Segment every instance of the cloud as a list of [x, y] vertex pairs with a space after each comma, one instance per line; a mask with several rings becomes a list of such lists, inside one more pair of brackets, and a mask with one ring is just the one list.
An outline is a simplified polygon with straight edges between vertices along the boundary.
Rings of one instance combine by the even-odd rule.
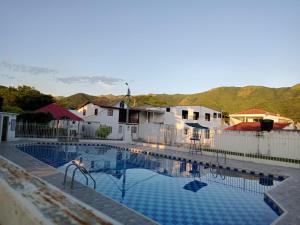
[[3, 61], [1, 62], [0, 63], [0, 68], [4, 68], [11, 71], [16, 72], [28, 73], [33, 75], [46, 74], [55, 74], [59, 72], [56, 70], [44, 67], [40, 67], [27, 65], [21, 64], [17, 64], [4, 61]]
[[103, 76], [70, 76], [68, 77], [57, 77], [57, 81], [58, 80], [63, 83], [67, 84], [78, 83], [84, 82], [93, 84], [96, 83], [109, 86], [112, 86], [119, 82], [123, 82], [125, 80], [118, 78]]

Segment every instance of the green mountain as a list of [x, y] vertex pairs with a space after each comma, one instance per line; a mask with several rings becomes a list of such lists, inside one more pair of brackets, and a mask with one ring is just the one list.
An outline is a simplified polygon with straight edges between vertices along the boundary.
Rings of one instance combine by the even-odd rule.
[[[232, 113], [237, 112], [251, 108], [259, 108], [291, 118], [297, 121], [300, 121], [300, 83], [290, 87], [276, 88], [272, 88], [261, 86], [231, 87], [223, 87], [215, 88], [205, 92], [193, 94], [175, 94], [171, 95], [165, 94], [156, 94], [138, 95], [132, 97], [132, 104], [136, 106], [146, 105], [161, 106], [188, 105], [200, 105], [226, 112]], [[122, 96], [105, 95], [97, 96], [93, 96], [81, 93], [66, 97], [60, 97], [55, 100], [60, 104], [66, 107], [75, 108], [88, 101], [93, 101], [100, 102], [114, 100], [112, 101], [124, 99]]]

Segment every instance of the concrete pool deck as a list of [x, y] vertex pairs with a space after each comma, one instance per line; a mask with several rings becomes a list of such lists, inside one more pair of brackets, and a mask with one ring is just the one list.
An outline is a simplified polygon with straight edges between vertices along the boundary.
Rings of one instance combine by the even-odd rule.
[[[42, 162], [23, 152], [16, 149], [14, 144], [25, 143], [27, 142], [17, 142], [13, 143], [0, 143], [0, 155], [19, 166], [32, 175], [38, 177], [54, 186], [60, 190], [74, 197], [82, 202], [108, 216], [121, 224], [135, 225], [138, 224], [153, 225], [157, 224], [157, 223], [137, 212], [111, 199], [80, 183], [75, 181], [73, 189], [70, 189], [70, 185], [68, 183], [65, 187], [63, 184], [64, 175], [56, 169]], [[66, 224], [64, 223], [56, 223], [59, 224]]]
[[[32, 142], [30, 141], [19, 141], [19, 142], [0, 144], [0, 155], [20, 166], [30, 173], [48, 182], [63, 191], [73, 196], [114, 219], [125, 224], [155, 224], [155, 222], [101, 194], [81, 184], [76, 182], [74, 190], [64, 187], [62, 183], [64, 175], [54, 168], [16, 149], [15, 144]], [[280, 217], [273, 222], [273, 224], [283, 225], [290, 224], [300, 224], [300, 187], [300, 169], [279, 166], [275, 166], [258, 163], [244, 161], [233, 159], [227, 159], [226, 164], [219, 162], [224, 167], [236, 168], [241, 171], [245, 170], [257, 173], [263, 173], [266, 175], [272, 174], [272, 175], [288, 177], [279, 185], [267, 192], [268, 197], [272, 199], [284, 212]], [[177, 148], [177, 150], [173, 148], [171, 149], [166, 146], [163, 149], [154, 147], [150, 145], [131, 145], [120, 143], [107, 143], [110, 145], [136, 152], [144, 152], [174, 159], [197, 161], [203, 163], [215, 162], [216, 158], [212, 156], [189, 153], [188, 149]], [[42, 140], [38, 142], [44, 142]]]

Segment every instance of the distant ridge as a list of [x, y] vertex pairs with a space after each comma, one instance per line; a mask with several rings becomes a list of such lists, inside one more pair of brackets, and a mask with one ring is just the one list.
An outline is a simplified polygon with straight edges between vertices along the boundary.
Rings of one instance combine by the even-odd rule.
[[[270, 112], [277, 113], [295, 120], [300, 121], [300, 83], [299, 83], [291, 87], [273, 88], [261, 86], [229, 87], [218, 87], [205, 92], [192, 94], [150, 94], [133, 96], [133, 104], [137, 106], [144, 105], [162, 106], [183, 105], [200, 105], [226, 112], [232, 113], [254, 108], [262, 109]], [[80, 93], [66, 97], [60, 97], [55, 100], [64, 107], [75, 108], [88, 101], [120, 100], [124, 97], [120, 96], [108, 95], [94, 96], [83, 93]]]

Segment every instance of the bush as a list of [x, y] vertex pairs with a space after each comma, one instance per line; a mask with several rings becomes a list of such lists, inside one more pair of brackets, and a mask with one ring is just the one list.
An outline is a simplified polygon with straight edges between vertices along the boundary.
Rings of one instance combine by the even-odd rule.
[[17, 113], [21, 113], [24, 111], [22, 109], [16, 106], [14, 106], [4, 105], [3, 108], [4, 113], [5, 112]]
[[96, 131], [96, 136], [103, 139], [106, 139], [107, 137], [111, 132], [111, 127], [106, 126], [104, 125], [105, 126], [100, 126]]

